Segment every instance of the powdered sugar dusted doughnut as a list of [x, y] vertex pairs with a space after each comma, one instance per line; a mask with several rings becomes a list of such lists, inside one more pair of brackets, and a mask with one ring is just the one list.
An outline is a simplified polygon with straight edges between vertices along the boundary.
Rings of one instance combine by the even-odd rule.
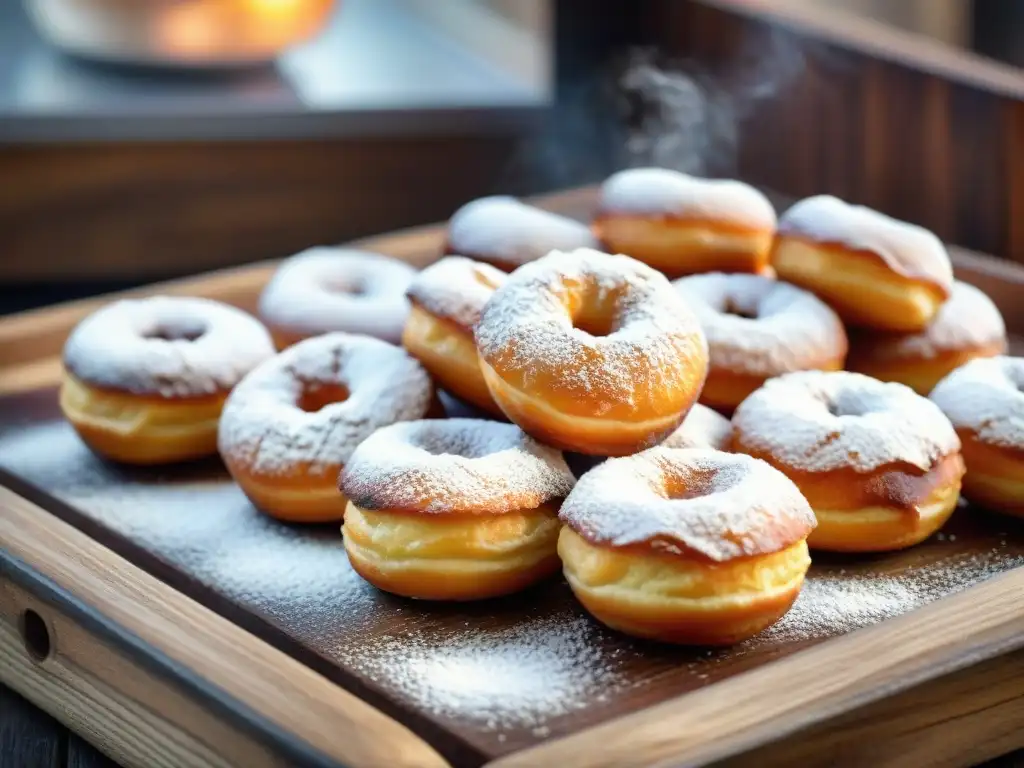
[[380, 430], [356, 449], [341, 478], [341, 488], [350, 499], [343, 528], [345, 548], [354, 570], [379, 589], [410, 597], [439, 600], [479, 599], [516, 592], [558, 571], [559, 563], [556, 550], [559, 528], [556, 508], [575, 482], [560, 452], [538, 444], [513, 425], [466, 419], [402, 423]]
[[771, 455], [780, 464], [798, 471], [820, 473], [849, 467], [858, 472], [870, 472], [886, 465], [906, 464], [926, 472], [941, 458], [959, 450], [960, 442], [949, 421], [933, 403], [900, 384], [884, 383], [863, 375], [844, 371], [830, 372], [808, 371], [788, 374], [768, 381], [739, 406], [733, 418], [734, 442], [747, 453]]
[[816, 526], [812, 510], [795, 485], [783, 474], [762, 461], [747, 456], [703, 449], [676, 449], [659, 446], [634, 456], [608, 460], [582, 477], [560, 509], [560, 520], [592, 543], [622, 548], [642, 544], [655, 550], [677, 554], [698, 554], [716, 562], [776, 552], [804, 538]]
[[225, 407], [219, 431], [219, 451], [233, 477], [259, 508], [282, 518], [305, 521], [341, 519], [345, 501], [337, 491], [337, 475], [358, 445], [376, 430], [399, 421], [418, 419], [426, 415], [433, 402], [432, 384], [426, 371], [401, 349], [370, 337], [334, 332], [298, 343], [257, 368], [234, 390]]
[[838, 316], [813, 294], [791, 285], [755, 275], [711, 273], [684, 278], [675, 282], [674, 286], [697, 316], [708, 341], [710, 370], [700, 401], [716, 407], [734, 408], [768, 378], [799, 370], [837, 370], [842, 368], [847, 349], [846, 333]]
[[555, 252], [514, 272], [486, 305], [475, 333], [484, 379], [503, 411], [526, 431], [548, 444], [589, 454], [622, 455], [656, 443], [677, 427], [696, 399], [706, 372], [706, 343], [697, 321], [663, 275], [628, 257], [606, 255], [587, 248], [568, 253]]
[[274, 354], [273, 344], [266, 330], [255, 318], [236, 308], [208, 299], [177, 297], [154, 297], [119, 301], [104, 307], [82, 321], [71, 333], [64, 349], [64, 366], [78, 380], [92, 387], [135, 394], [168, 398], [200, 398], [228, 391], [254, 367]]
[[768, 261], [775, 230], [776, 216], [771, 203], [757, 189], [736, 181], [703, 179], [662, 168], [636, 168], [614, 174], [603, 184], [593, 228], [607, 251], [631, 255], [671, 277], [715, 271], [769, 274]]
[[674, 448], [692, 448], [713, 449], [725, 451], [729, 450], [732, 434], [732, 426], [729, 420], [717, 412], [703, 405], [695, 404], [681, 425], [661, 443], [659, 447]]
[[810, 563], [806, 539], [815, 526], [815, 516], [797, 487], [781, 473], [758, 459], [711, 450], [672, 449], [660, 446], [630, 457], [611, 459], [582, 477], [562, 506], [559, 518], [565, 523], [557, 543], [565, 575], [575, 595], [594, 617], [611, 627], [636, 636], [677, 643], [707, 645], [731, 644], [752, 636], [781, 618], [795, 601]]
[[936, 405], [902, 384], [881, 382], [854, 372], [813, 372], [790, 373], [769, 381], [740, 405], [733, 419], [733, 449], [765, 460], [794, 480], [814, 510], [819, 524], [807, 541], [812, 549], [847, 552], [870, 552], [899, 550], [921, 542], [940, 528], [956, 510], [964, 471], [960, 438]]
[[351, 249], [322, 246], [309, 249], [284, 261], [261, 294], [258, 312], [270, 328], [281, 348], [302, 339], [336, 331], [363, 334], [398, 343], [409, 308], [405, 292], [416, 271], [408, 265], [390, 257]]
[[909, 334], [861, 333], [852, 336], [848, 368], [883, 380], [904, 383], [922, 394], [928, 394], [938, 381], [950, 372], [976, 357], [990, 357], [1004, 353], [1007, 345], [1006, 328], [1000, 312], [988, 296], [970, 284], [955, 281], [950, 299], [943, 305], [935, 319], [923, 332]]
[[651, 216], [655, 215], [727, 223], [742, 227], [775, 229], [776, 214], [773, 206], [766, 196], [754, 187], [738, 181], [701, 178], [664, 168], [632, 168], [613, 174], [600, 187], [599, 210], [603, 213], [619, 213]]
[[455, 324], [460, 328], [471, 332], [478, 321], [483, 308], [497, 287], [503, 283], [507, 274], [487, 264], [460, 256], [447, 256], [420, 272], [412, 281], [407, 291], [407, 295], [414, 305], [436, 317]]
[[957, 429], [968, 430], [980, 440], [990, 445], [1024, 451], [1024, 358], [1003, 356], [974, 360], [952, 372], [937, 385], [929, 397], [946, 415]]
[[499, 285], [504, 282], [507, 274], [489, 265], [459, 256], [447, 256], [418, 274], [410, 286], [408, 295], [413, 305], [403, 333], [402, 344], [430, 373], [440, 387], [464, 401], [492, 415], [501, 416], [501, 411], [491, 396], [480, 369], [473, 333], [484, 306]]
[[596, 246], [596, 240], [587, 226], [572, 219], [527, 205], [510, 196], [491, 196], [474, 200], [458, 209], [449, 222], [445, 253], [464, 256], [491, 264], [506, 271], [511, 271], [523, 264], [541, 257], [553, 250], [571, 250], [576, 248]]
[[446, 419], [408, 422], [381, 429], [361, 445], [347, 465], [341, 479], [342, 488], [353, 504], [368, 510], [388, 509], [429, 514], [449, 513], [498, 514], [521, 509], [532, 509], [550, 501], [565, 498], [575, 481], [560, 452], [536, 442], [514, 425], [474, 419]]
[[927, 281], [942, 289], [947, 295], [952, 289], [953, 277], [951, 264], [944, 245], [933, 233], [922, 227], [901, 221], [864, 206], [852, 205], [832, 196], [822, 195], [807, 198], [796, 203], [781, 216], [778, 225], [778, 234], [801, 237], [820, 243], [837, 244], [853, 250], [869, 252], [882, 259], [889, 268], [900, 275]]
[[1024, 358], [1000, 356], [974, 360], [957, 369], [940, 381], [931, 394], [931, 398], [951, 420], [963, 442], [963, 454], [967, 469], [964, 484], [965, 494], [973, 501], [993, 509], [1024, 517]]

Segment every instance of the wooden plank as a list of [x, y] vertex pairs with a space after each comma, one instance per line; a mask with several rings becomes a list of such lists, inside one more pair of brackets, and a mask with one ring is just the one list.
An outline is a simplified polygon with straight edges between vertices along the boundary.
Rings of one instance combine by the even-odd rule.
[[[0, 538], [7, 552], [157, 651], [302, 742], [352, 768], [383, 766], [446, 766], [433, 749], [402, 726], [305, 667], [163, 583], [39, 507], [7, 489], [0, 489]], [[84, 651], [71, 657], [80, 669], [91, 670], [94, 678], [119, 685], [118, 693], [144, 701], [170, 723], [185, 701], [148, 695], [144, 681], [127, 671], [113, 678], [97, 671], [117, 660], [105, 655], [94, 668], [87, 665], [92, 656]], [[76, 625], [41, 605], [24, 603], [24, 595], [12, 597], [8, 586], [7, 605], [32, 608], [49, 621], [59, 637], [71, 632], [71, 649], [88, 646], [88, 638], [77, 634]], [[41, 678], [28, 676], [24, 663], [18, 666], [0, 664], [0, 677], [24, 689]], [[74, 674], [63, 677], [51, 675], [41, 677], [52, 685], [61, 685], [79, 701], [83, 694], [72, 683]], [[194, 733], [202, 722], [178, 720], [179, 729]], [[60, 701], [53, 690], [40, 692], [39, 701]], [[208, 738], [204, 744], [220, 746], [220, 739]], [[92, 711], [83, 703], [80, 711]]]
[[[526, 768], [539, 765], [572, 765], [576, 768], [605, 768], [646, 765], [700, 765], [747, 752], [753, 748], [913, 686], [933, 675], [956, 671], [976, 662], [981, 656], [1002, 653], [1024, 645], [1024, 619], [1018, 598], [1024, 588], [1024, 569], [1017, 570], [867, 630], [861, 630], [800, 653], [783, 662], [768, 665], [675, 700], [492, 762], [492, 768]], [[1016, 720], [1018, 744], [1024, 746], [1024, 733]]]

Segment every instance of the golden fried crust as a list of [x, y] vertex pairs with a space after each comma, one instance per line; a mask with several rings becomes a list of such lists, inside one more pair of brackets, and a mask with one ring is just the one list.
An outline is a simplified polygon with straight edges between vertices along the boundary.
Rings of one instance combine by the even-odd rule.
[[806, 542], [802, 540], [779, 552], [717, 563], [700, 558], [686, 558], [633, 549], [624, 551], [591, 543], [568, 527], [563, 528], [557, 545], [566, 577], [577, 598], [595, 618], [607, 625], [630, 635], [667, 642], [692, 645], [727, 645], [745, 640], [771, 625], [788, 611], [798, 594], [810, 563]]
[[964, 495], [970, 500], [988, 508], [1008, 514], [1024, 517], [1024, 450], [1008, 447], [999, 447], [982, 442], [972, 430], [957, 429], [963, 444], [962, 451], [967, 468], [963, 483]]
[[69, 373], [64, 373], [59, 402], [63, 413], [85, 443], [98, 453], [118, 462], [142, 465], [169, 463], [199, 458], [215, 453], [217, 448], [217, 425], [228, 392], [223, 392], [205, 397], [168, 398], [108, 390], [88, 385]]
[[554, 504], [546, 504], [536, 509], [488, 515], [421, 514], [387, 510], [366, 510], [349, 503], [343, 529], [346, 551], [354, 569], [364, 578], [379, 589], [403, 596], [431, 600], [476, 600], [514, 593], [558, 571], [556, 544], [559, 528]]
[[793, 234], [778, 234], [772, 251], [771, 262], [780, 279], [810, 290], [828, 303], [846, 323], [857, 326], [897, 332], [917, 332], [927, 327], [949, 295], [949, 291], [937, 283], [922, 277], [902, 274], [895, 271], [877, 254], [836, 244], [821, 244]]
[[407, 351], [423, 365], [441, 388], [477, 407], [499, 416], [503, 414], [491, 395], [480, 369], [479, 359], [471, 331], [459, 327], [453, 323], [434, 316], [414, 304], [410, 312], [402, 337], [402, 342]]
[[593, 230], [609, 252], [629, 255], [662, 272], [671, 279], [698, 273], [713, 272], [765, 274], [769, 267], [769, 258], [774, 232], [771, 228], [745, 228], [716, 221], [667, 216], [645, 216], [609, 212], [598, 215], [593, 224]]

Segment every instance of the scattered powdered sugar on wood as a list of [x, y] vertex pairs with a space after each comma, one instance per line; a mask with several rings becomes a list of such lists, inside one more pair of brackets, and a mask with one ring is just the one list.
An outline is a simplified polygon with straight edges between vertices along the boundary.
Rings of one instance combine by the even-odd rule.
[[[706, 342], [697, 320], [662, 274], [627, 256], [606, 254], [583, 248], [570, 253], [556, 252], [515, 271], [486, 304], [475, 334], [481, 358], [517, 388], [526, 391], [537, 385], [548, 388], [590, 416], [627, 417], [641, 407], [662, 415], [667, 407], [677, 407], [677, 401], [665, 394], [686, 390], [685, 384], [706, 373]], [[575, 326], [568, 306], [572, 305], [580, 312], [602, 306], [613, 315], [608, 335], [595, 335]]]
[[73, 375], [88, 385], [133, 393], [173, 398], [202, 397], [230, 390], [251, 370], [274, 354], [274, 345], [267, 331], [259, 321], [241, 310], [212, 300], [184, 297], [158, 296], [149, 298], [117, 301], [102, 308], [86, 318], [71, 332], [64, 350], [64, 364]]
[[300, 336], [313, 336], [335, 331], [365, 334], [393, 342], [399, 342], [409, 307], [404, 293], [417, 271], [409, 265], [396, 259], [373, 253], [345, 248], [318, 246], [286, 259], [268, 282], [259, 300], [259, 315], [274, 327]]
[[597, 247], [597, 242], [589, 227], [573, 219], [525, 204], [512, 197], [499, 195], [481, 198], [466, 204], [456, 211], [449, 222], [446, 254], [460, 255], [495, 263], [503, 267], [512, 268], [539, 258], [554, 250], [570, 250], [583, 247]]
[[660, 447], [673, 448], [702, 448], [729, 451], [732, 433], [732, 426], [730, 421], [709, 407], [695, 403], [682, 424], [661, 443]]
[[[647, 542], [669, 552], [697, 552], [716, 562], [779, 551], [806, 537], [817, 524], [812, 510], [796, 486], [786, 476], [759, 459], [712, 450], [664, 448], [660, 446], [630, 457], [611, 459], [584, 474], [561, 507], [560, 520], [592, 542], [621, 547]], [[681, 489], [682, 495], [672, 493], [671, 488]]]
[[936, 403], [956, 427], [974, 432], [981, 441], [995, 446], [1020, 450], [1024, 448], [1024, 358], [1018, 357], [999, 356], [972, 360], [951, 373], [938, 383], [930, 395], [931, 400]]
[[490, 731], [511, 728], [540, 728], [542, 737], [546, 721], [604, 702], [620, 688], [634, 684], [601, 647], [601, 629], [585, 617], [543, 617], [485, 632], [459, 633], [439, 643], [435, 634], [414, 631], [379, 636], [366, 645], [340, 649], [343, 662], [390, 692], [411, 700], [420, 708], [435, 716], [475, 720]]
[[414, 278], [406, 293], [413, 303], [432, 315], [450, 321], [463, 328], [471, 331], [477, 324], [484, 306], [494, 292], [506, 279], [506, 274], [488, 264], [459, 256], [447, 256], [422, 271]]
[[818, 368], [845, 358], [848, 344], [844, 327], [835, 312], [813, 294], [790, 284], [755, 275], [708, 273], [680, 279], [672, 283], [698, 317], [708, 342], [711, 367], [753, 376], [771, 377], [787, 372]]
[[342, 477], [342, 489], [353, 504], [365, 509], [399, 509], [433, 513], [458, 512], [496, 513], [535, 508], [541, 504], [564, 498], [576, 482], [561, 452], [538, 443], [513, 424], [471, 419], [418, 420], [397, 424], [380, 430], [360, 445], [346, 465]]
[[[301, 463], [311, 475], [338, 471], [359, 443], [381, 427], [400, 421], [422, 418], [431, 406], [433, 392], [431, 380], [424, 369], [403, 350], [375, 338], [339, 333], [311, 338], [292, 346], [251, 373], [229, 396], [219, 426], [219, 451], [226, 461], [237, 462], [259, 475], [289, 474]], [[324, 387], [342, 387], [349, 393], [346, 400], [328, 404], [314, 412], [306, 412], [298, 406], [304, 392]]]
[[943, 244], [935, 234], [922, 227], [898, 220], [864, 206], [851, 205], [830, 195], [820, 195], [807, 198], [796, 203], [779, 218], [778, 229], [779, 235], [792, 235], [824, 243], [835, 243], [851, 249], [868, 251], [881, 257], [891, 269], [902, 275], [927, 280], [948, 291], [952, 289], [953, 273], [948, 254]]
[[666, 216], [728, 223], [755, 228], [774, 228], [776, 224], [776, 212], [767, 197], [754, 187], [738, 181], [700, 178], [665, 168], [632, 168], [613, 174], [603, 184], [600, 191], [599, 210], [601, 214], [631, 214], [645, 216]]
[[807, 580], [793, 608], [776, 624], [740, 647], [746, 649], [832, 637], [881, 622], [909, 612], [935, 600], [962, 590], [999, 573], [1024, 565], [1024, 555], [1006, 555], [998, 547], [989, 551], [967, 554], [956, 554], [892, 573], [861, 568], [849, 572], [834, 566], [825, 573], [816, 573]]
[[881, 382], [858, 373], [808, 371], [787, 374], [770, 380], [741, 403], [733, 417], [734, 445], [746, 452], [769, 456], [783, 465], [799, 471], [822, 472], [848, 467], [858, 472], [870, 472], [885, 465], [902, 462], [928, 472], [939, 459], [960, 450], [960, 442], [952, 426], [936, 405], [902, 384]]

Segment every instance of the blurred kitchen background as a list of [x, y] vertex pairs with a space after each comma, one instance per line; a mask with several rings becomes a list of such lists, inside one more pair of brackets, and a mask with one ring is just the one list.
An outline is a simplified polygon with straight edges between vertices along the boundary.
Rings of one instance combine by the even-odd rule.
[[291, 253], [305, 247], [443, 219], [467, 199], [497, 191], [525, 195], [594, 182], [623, 165], [652, 163], [715, 176], [735, 175], [789, 197], [828, 191], [921, 223], [956, 243], [1024, 262], [1024, 2], [1018, 0], [330, 0], [5, 0], [0, 5], [0, 313]]

